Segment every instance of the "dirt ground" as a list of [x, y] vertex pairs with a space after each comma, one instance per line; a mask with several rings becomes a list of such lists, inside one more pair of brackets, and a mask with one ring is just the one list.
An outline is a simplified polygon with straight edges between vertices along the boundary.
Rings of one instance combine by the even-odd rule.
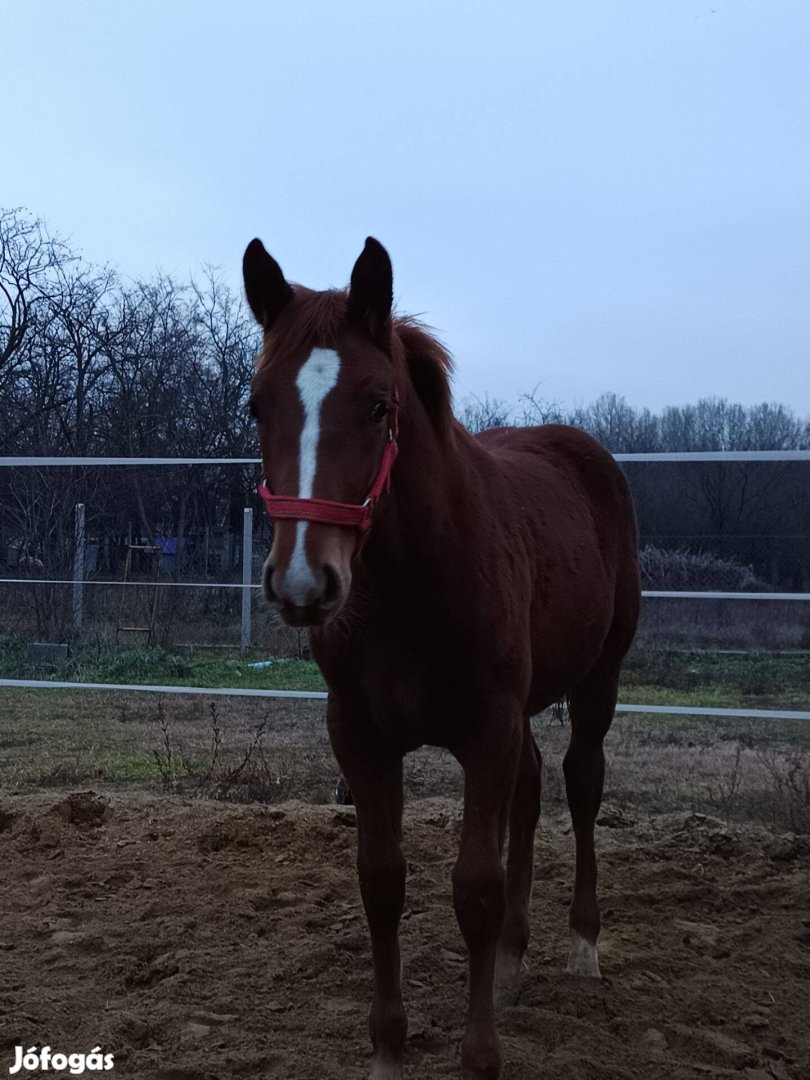
[[[129, 791], [103, 795], [5, 794], [0, 802], [0, 1065], [6, 1071], [19, 1044], [85, 1052], [98, 1045], [115, 1054], [115, 1075], [160, 1080], [225, 1080], [247, 1077], [317, 1080], [364, 1078], [368, 1058], [369, 946], [354, 874], [355, 821], [352, 808], [290, 802], [272, 806], [237, 806]], [[752, 825], [735, 827], [688, 811], [645, 818], [608, 805], [598, 830], [603, 914], [601, 984], [566, 977], [566, 907], [571, 889], [573, 844], [565, 816], [553, 811], [538, 835], [533, 931], [520, 1002], [500, 1014], [506, 1080], [673, 1080], [717, 1076], [799, 1080], [810, 1075], [810, 842]], [[460, 805], [455, 798], [414, 799], [406, 811], [405, 846], [409, 864], [408, 905], [402, 928], [406, 1003], [410, 1022], [405, 1074], [411, 1080], [457, 1077], [465, 991], [465, 959], [450, 900], [450, 872], [458, 840]]]

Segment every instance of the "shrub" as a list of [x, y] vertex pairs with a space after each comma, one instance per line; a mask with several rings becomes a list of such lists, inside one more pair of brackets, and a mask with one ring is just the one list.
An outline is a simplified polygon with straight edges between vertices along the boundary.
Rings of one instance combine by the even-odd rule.
[[769, 585], [756, 576], [752, 567], [743, 564], [731, 558], [724, 558], [710, 552], [695, 553], [681, 550], [669, 550], [647, 545], [640, 552], [639, 560], [643, 587], [647, 589], [660, 590], [694, 591], [703, 590], [756, 592], [769, 590]]

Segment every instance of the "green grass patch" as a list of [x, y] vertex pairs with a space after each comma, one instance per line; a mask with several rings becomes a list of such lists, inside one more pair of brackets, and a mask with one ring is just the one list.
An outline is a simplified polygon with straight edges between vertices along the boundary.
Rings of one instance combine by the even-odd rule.
[[[106, 751], [99, 754], [94, 760], [101, 779], [111, 783], [160, 782], [164, 776], [153, 751], [133, 749], [129, 751]], [[203, 758], [199, 757], [198, 761], [203, 762]]]
[[673, 705], [692, 707], [725, 708], [738, 708], [810, 710], [806, 696], [802, 696], [787, 688], [778, 692], [750, 694], [737, 686], [717, 685], [708, 684], [686, 689], [648, 684], [642, 685], [623, 683], [620, 689], [619, 700], [625, 704]]
[[723, 707], [783, 708], [801, 710], [810, 709], [810, 652], [733, 652], [690, 650], [647, 646], [641, 642], [630, 652], [624, 669], [620, 696], [624, 703], [670, 704]]
[[624, 668], [626, 679], [636, 683], [663, 683], [688, 687], [696, 685], [717, 684], [743, 686], [752, 693], [786, 685], [801, 686], [805, 692], [810, 692], [810, 651], [732, 651], [687, 649], [649, 645], [642, 641], [634, 646], [628, 655]]
[[278, 660], [268, 667], [250, 667], [251, 660], [175, 654], [157, 647], [134, 649], [96, 649], [77, 652], [64, 663], [46, 668], [32, 665], [26, 659], [24, 647], [18, 643], [6, 643], [0, 647], [0, 678], [49, 679], [61, 681], [159, 685], [177, 685], [222, 688], [230, 687], [260, 689], [307, 690], [322, 691], [325, 685], [316, 664], [307, 660]]
[[[631, 651], [624, 671], [619, 700], [628, 704], [673, 705], [719, 708], [810, 709], [810, 653], [774, 652], [733, 653], [653, 647], [641, 643]], [[0, 677], [50, 679], [62, 681], [308, 691], [322, 691], [326, 688], [316, 664], [310, 660], [280, 659], [265, 667], [251, 667], [252, 659], [175, 653], [159, 648], [89, 648], [75, 652], [61, 665], [45, 668], [31, 665], [27, 660], [24, 646], [18, 642], [0, 643]]]

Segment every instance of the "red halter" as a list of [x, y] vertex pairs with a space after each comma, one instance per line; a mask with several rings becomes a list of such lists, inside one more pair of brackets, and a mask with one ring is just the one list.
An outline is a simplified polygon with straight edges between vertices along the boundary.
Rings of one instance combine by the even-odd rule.
[[305, 521], [356, 528], [363, 533], [370, 527], [374, 510], [381, 495], [390, 490], [391, 471], [398, 452], [398, 395], [395, 390], [390, 407], [388, 435], [376, 477], [363, 504], [352, 504], [323, 499], [276, 495], [271, 492], [263, 475], [258, 490], [269, 516], [273, 519]]

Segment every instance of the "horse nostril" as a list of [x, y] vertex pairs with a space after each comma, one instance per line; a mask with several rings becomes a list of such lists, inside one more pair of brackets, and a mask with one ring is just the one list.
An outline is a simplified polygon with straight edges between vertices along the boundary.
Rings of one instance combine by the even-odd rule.
[[337, 573], [331, 565], [325, 564], [323, 567], [323, 571], [326, 582], [326, 587], [323, 596], [323, 602], [329, 604], [333, 602], [338, 598], [340, 589], [340, 583]]

